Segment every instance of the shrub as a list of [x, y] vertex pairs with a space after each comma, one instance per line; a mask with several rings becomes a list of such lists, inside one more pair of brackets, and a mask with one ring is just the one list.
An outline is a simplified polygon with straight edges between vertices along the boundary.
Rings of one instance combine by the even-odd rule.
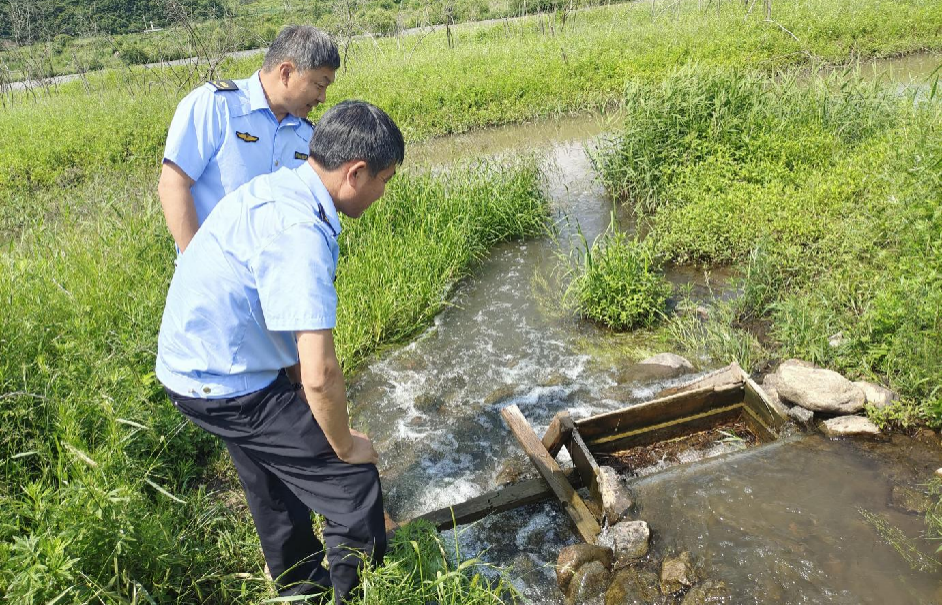
[[573, 298], [578, 312], [582, 317], [601, 323], [617, 330], [625, 330], [654, 324], [663, 316], [667, 299], [671, 291], [671, 287], [662, 274], [651, 246], [618, 232], [610, 231], [595, 242], [591, 249], [586, 249], [582, 271], [569, 285], [567, 295]]

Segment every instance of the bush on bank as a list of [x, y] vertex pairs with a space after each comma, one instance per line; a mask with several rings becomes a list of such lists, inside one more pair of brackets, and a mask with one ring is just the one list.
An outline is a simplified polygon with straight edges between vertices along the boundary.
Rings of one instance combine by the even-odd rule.
[[[15, 603], [145, 602], [172, 603], [257, 603], [268, 594], [258, 543], [246, 511], [233, 510], [208, 486], [207, 466], [220, 454], [217, 441], [190, 425], [170, 406], [153, 374], [157, 330], [173, 265], [173, 252], [152, 187], [152, 170], [135, 175], [140, 200], [133, 209], [106, 203], [126, 186], [116, 181], [81, 204], [98, 210], [27, 228], [0, 258], [0, 299], [5, 304], [0, 319], [0, 594]], [[440, 309], [448, 292], [492, 242], [539, 233], [547, 211], [533, 165], [460, 170], [433, 178], [398, 175], [384, 199], [359, 221], [345, 221], [338, 284], [341, 306], [336, 334], [342, 364], [349, 369], [378, 346], [411, 335]], [[382, 577], [407, 581], [392, 568]], [[468, 589], [456, 579], [453, 591]], [[423, 559], [435, 553], [426, 550], [415, 556]]]
[[597, 240], [591, 247], [586, 249], [579, 266], [573, 269], [575, 277], [568, 286], [564, 298], [569, 299], [579, 315], [592, 321], [620, 330], [651, 326], [665, 316], [667, 298], [672, 289], [660, 270], [659, 262], [651, 246], [616, 231], [609, 231]]

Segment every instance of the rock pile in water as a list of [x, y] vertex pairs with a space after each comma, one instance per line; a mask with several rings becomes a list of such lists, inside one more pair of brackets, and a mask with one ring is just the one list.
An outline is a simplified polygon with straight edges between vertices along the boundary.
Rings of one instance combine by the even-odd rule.
[[[888, 406], [898, 398], [895, 393], [879, 385], [862, 381], [852, 382], [838, 373], [801, 360], [791, 359], [780, 364], [776, 371], [765, 376], [762, 387], [774, 404], [786, 407], [788, 415], [799, 425], [805, 428], [818, 428], [828, 436], [880, 436], [880, 429], [862, 413], [868, 405], [878, 409]], [[822, 420], [816, 425], [815, 418]]]

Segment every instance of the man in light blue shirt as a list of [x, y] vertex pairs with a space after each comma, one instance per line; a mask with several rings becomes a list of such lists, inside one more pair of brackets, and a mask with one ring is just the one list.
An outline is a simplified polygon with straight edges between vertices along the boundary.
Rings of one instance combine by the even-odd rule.
[[325, 101], [327, 87], [333, 82], [340, 60], [337, 48], [326, 34], [311, 26], [289, 26], [280, 33], [267, 52], [261, 70], [244, 80], [217, 80], [209, 82], [191, 92], [178, 105], [168, 133], [158, 191], [168, 227], [180, 251], [185, 250], [196, 231], [222, 197], [256, 176], [273, 172], [282, 167], [298, 167], [307, 159], [312, 126], [306, 119], [312, 108]]
[[[349, 428], [344, 382], [332, 336], [338, 300], [334, 285], [338, 258], [339, 212], [356, 219], [381, 196], [404, 156], [403, 135], [383, 111], [365, 102], [343, 102], [327, 111], [313, 131], [309, 159], [299, 167], [257, 177], [224, 198], [201, 226], [180, 258], [169, 290], [159, 335], [156, 373], [176, 407], [194, 423], [223, 439], [238, 471], [269, 568], [281, 596], [322, 593], [332, 584], [336, 604], [344, 601], [357, 585], [362, 552], [380, 563], [386, 548], [383, 508], [376, 453], [368, 437]], [[324, 536], [331, 571], [322, 568], [323, 547], [311, 528], [310, 509], [326, 517]]]

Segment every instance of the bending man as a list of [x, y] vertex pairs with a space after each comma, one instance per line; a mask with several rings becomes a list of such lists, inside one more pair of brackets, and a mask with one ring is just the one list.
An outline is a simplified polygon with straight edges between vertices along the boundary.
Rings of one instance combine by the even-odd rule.
[[[194, 423], [224, 440], [243, 485], [269, 568], [281, 595], [322, 594], [331, 583], [340, 604], [357, 585], [362, 553], [379, 563], [386, 549], [382, 499], [375, 451], [368, 437], [349, 428], [344, 382], [331, 334], [336, 320], [337, 297], [334, 284], [338, 256], [339, 212], [356, 219], [381, 196], [404, 156], [403, 136], [393, 121], [381, 110], [364, 102], [343, 102], [327, 111], [313, 132], [309, 159], [299, 167], [259, 176], [222, 200], [181, 255], [169, 290], [158, 341], [157, 375], [175, 406]], [[323, 514], [329, 573], [322, 567], [323, 547], [313, 533], [309, 510]]]
[[290, 26], [281, 31], [267, 52], [261, 70], [244, 80], [220, 80], [208, 82], [185, 97], [178, 105], [168, 133], [158, 191], [168, 227], [180, 251], [185, 250], [196, 231], [222, 197], [257, 176], [275, 171], [282, 167], [298, 167], [307, 159], [312, 126], [306, 119], [311, 110], [326, 99], [326, 89], [333, 82], [340, 60], [337, 48], [326, 34], [311, 26]]

